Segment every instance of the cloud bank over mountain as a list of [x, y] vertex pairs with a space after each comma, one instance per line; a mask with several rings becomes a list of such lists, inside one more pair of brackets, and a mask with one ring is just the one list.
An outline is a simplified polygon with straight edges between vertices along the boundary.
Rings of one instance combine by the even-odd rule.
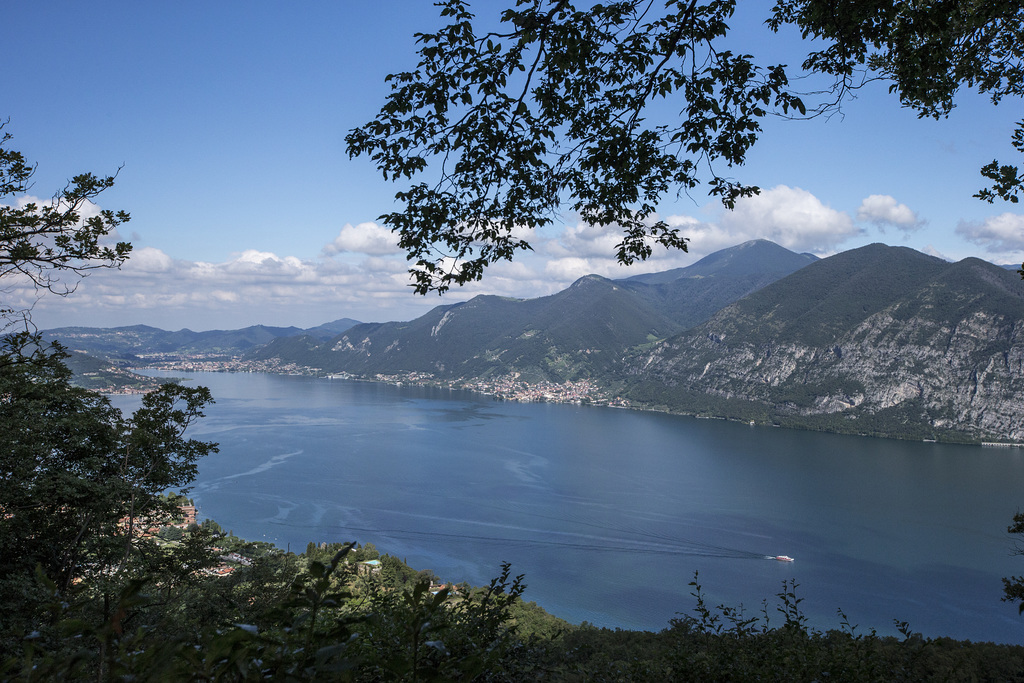
[[[871, 195], [862, 201], [855, 214], [835, 209], [802, 188], [777, 185], [738, 203], [732, 212], [713, 204], [692, 213], [664, 216], [664, 220], [689, 238], [689, 252], [656, 249], [649, 261], [625, 268], [613, 258], [621, 235], [617, 226], [595, 226], [572, 222], [521, 235], [530, 241], [534, 251], [522, 253], [515, 261], [495, 264], [481, 281], [443, 295], [415, 296], [409, 284], [408, 263], [393, 232], [376, 222], [345, 223], [317, 254], [282, 254], [247, 248], [220, 262], [176, 259], [154, 245], [137, 246], [121, 271], [98, 271], [81, 281], [74, 296], [66, 300], [46, 298], [36, 302], [36, 293], [25, 283], [14, 283], [10, 293], [16, 307], [35, 307], [33, 316], [40, 325], [75, 324], [114, 325], [144, 323], [162, 327], [229, 328], [259, 323], [308, 327], [341, 316], [367, 321], [411, 320], [437, 304], [458, 302], [483, 293], [527, 299], [555, 293], [586, 274], [616, 278], [686, 266], [712, 252], [753, 239], [764, 238], [792, 250], [823, 256], [881, 238], [889, 227], [907, 234], [923, 225], [916, 211], [888, 195]], [[981, 223], [961, 223], [956, 232], [1002, 263], [1013, 262], [1017, 252], [1024, 249], [1024, 217], [1006, 212]]]
[[[1019, 252], [1024, 251], [1024, 216], [1006, 212], [981, 222], [961, 222], [956, 229], [957, 233], [966, 239], [985, 248], [989, 253], [1012, 252]], [[1016, 261], [1021, 259], [1010, 259]]]

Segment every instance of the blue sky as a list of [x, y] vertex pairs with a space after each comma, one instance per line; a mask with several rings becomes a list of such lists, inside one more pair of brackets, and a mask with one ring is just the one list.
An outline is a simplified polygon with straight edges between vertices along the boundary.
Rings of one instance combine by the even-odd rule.
[[[134, 258], [119, 272], [94, 273], [65, 301], [47, 296], [36, 303], [33, 316], [39, 326], [148, 324], [170, 329], [234, 328], [256, 323], [308, 327], [345, 316], [365, 321], [411, 319], [434, 306], [488, 293], [528, 298], [552, 293], [591, 271], [614, 278], [686, 265], [715, 250], [761, 236], [820, 257], [875, 241], [903, 245], [952, 259], [976, 256], [1001, 264], [1024, 259], [1024, 210], [979, 202], [970, 196], [984, 184], [977, 169], [994, 158], [1016, 162], [1008, 137], [1022, 108], [1012, 99], [995, 109], [985, 99], [967, 92], [948, 120], [919, 120], [879, 83], [845, 105], [842, 115], [811, 121], [772, 120], [738, 176], [763, 188], [762, 195], [727, 213], [700, 194], [664, 202], [659, 212], [691, 237], [690, 253], [662, 252], [638, 268], [623, 269], [613, 261], [615, 232], [579, 225], [569, 214], [535, 240], [536, 254], [494, 268], [480, 283], [439, 296], [416, 297], [407, 285], [406, 261], [376, 217], [392, 209], [396, 186], [385, 182], [366, 159], [348, 160], [344, 135], [373, 117], [387, 94], [384, 75], [415, 67], [414, 32], [438, 26], [436, 10], [425, 0], [381, 0], [374, 2], [11, 2], [4, 6], [6, 130], [14, 135], [11, 145], [39, 165], [31, 194], [47, 199], [75, 173], [119, 173], [116, 187], [100, 197], [100, 208], [127, 209], [133, 216], [120, 235], [135, 244]], [[797, 64], [804, 45], [792, 35], [772, 36], [759, 27], [759, 18], [739, 17], [736, 41], [750, 52]], [[32, 292], [13, 286], [6, 299], [20, 305], [32, 301]], [[480, 2], [481, 14], [500, 5]]]

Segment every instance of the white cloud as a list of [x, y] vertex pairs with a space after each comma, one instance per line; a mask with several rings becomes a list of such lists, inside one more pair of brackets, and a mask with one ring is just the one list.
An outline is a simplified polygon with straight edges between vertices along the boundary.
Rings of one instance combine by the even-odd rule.
[[581, 277], [593, 274], [613, 279], [621, 279], [644, 273], [667, 270], [692, 264], [695, 259], [695, 254], [681, 251], [655, 248], [653, 255], [645, 261], [635, 263], [629, 266], [622, 265], [613, 257], [607, 258], [593, 257], [585, 258], [570, 256], [547, 259], [541, 267], [541, 275], [535, 281], [520, 281], [521, 291], [527, 290], [536, 293], [529, 296], [536, 296], [552, 293], [568, 286]]
[[952, 262], [956, 260], [939, 251], [934, 245], [930, 244], [920, 250], [924, 253], [941, 259], [950, 262]]
[[892, 196], [874, 194], [864, 199], [858, 209], [857, 220], [872, 223], [884, 230], [885, 226], [893, 226], [906, 233], [912, 232], [922, 227], [925, 223], [905, 204], [898, 203]]
[[126, 272], [139, 273], [167, 273], [173, 268], [173, 261], [167, 254], [160, 250], [152, 247], [144, 247], [132, 250], [130, 258], [123, 267]]
[[576, 224], [557, 230], [556, 225], [532, 235], [536, 251], [519, 253], [513, 263], [499, 262], [488, 270], [483, 280], [452, 290], [442, 297], [413, 295], [405, 255], [396, 249], [394, 235], [373, 223], [345, 226], [334, 241], [323, 249], [328, 258], [307, 259], [254, 249], [243, 250], [222, 262], [177, 260], [155, 247], [138, 248], [121, 271], [95, 270], [68, 301], [46, 297], [35, 307], [44, 326], [71, 324], [107, 325], [143, 322], [167, 328], [180, 326], [198, 329], [241, 327], [253, 323], [313, 325], [344, 316], [367, 321], [411, 319], [440, 304], [450, 304], [482, 293], [523, 298], [549, 295], [592, 273], [615, 279], [688, 265], [707, 253], [755, 238], [767, 238], [796, 251], [825, 252], [859, 231], [849, 215], [830, 209], [805, 190], [780, 186], [737, 204], [735, 212], [718, 212], [707, 222], [685, 215], [667, 216], [665, 221], [690, 239], [690, 253], [656, 247], [651, 259], [627, 268], [615, 261], [616, 246], [623, 236], [617, 226], [595, 227]]
[[257, 266], [261, 266], [265, 263], [280, 263], [281, 261], [276, 255], [270, 252], [261, 252], [257, 250], [244, 250], [233, 262], [238, 265], [247, 264], [252, 264]]
[[611, 257], [616, 253], [618, 244], [622, 241], [623, 234], [621, 228], [617, 225], [600, 226], [581, 224], [566, 227], [559, 238], [556, 250], [560, 251], [560, 255], [580, 257]]
[[[308, 269], [309, 265], [294, 257], [286, 257], [282, 258], [271, 252], [263, 252], [256, 250], [245, 250], [232, 260], [220, 266], [228, 272], [236, 274], [248, 273], [255, 274], [292, 276], [297, 275]], [[206, 264], [196, 264], [204, 266]]]
[[[47, 207], [57, 207], [65, 209], [70, 205], [63, 201], [58, 202], [55, 198], [46, 199], [42, 199], [38, 197], [29, 195], [18, 196], [16, 203], [17, 208], [21, 209], [30, 204], [35, 204], [38, 208]], [[102, 212], [99, 206], [87, 199], [81, 202], [78, 212], [81, 225], [85, 220], [99, 215]]]
[[595, 273], [596, 270], [590, 260], [578, 257], [567, 257], [549, 260], [545, 267], [545, 275], [561, 282], [572, 281], [589, 274]]
[[[718, 223], [718, 230], [729, 236], [729, 243], [734, 244], [751, 239], [765, 238], [794, 251], [824, 253], [833, 249], [840, 243], [863, 232], [856, 227], [848, 214], [830, 208], [808, 191], [781, 185], [762, 192], [758, 195], [738, 201], [733, 211], [723, 213]], [[714, 248], [720, 248], [730, 245], [724, 244]]]
[[530, 264], [525, 261], [529, 260], [524, 255], [523, 259], [512, 261], [500, 261], [492, 265], [489, 272], [489, 276], [506, 280], [520, 280], [522, 281], [533, 280], [539, 277], [537, 272]]
[[[415, 317], [441, 302], [413, 296], [403, 259], [376, 257], [362, 258], [306, 260], [259, 250], [245, 250], [220, 263], [173, 259], [158, 248], [138, 247], [121, 270], [96, 270], [83, 280], [72, 298], [45, 297], [35, 305], [36, 316], [45, 327], [69, 324], [105, 325], [144, 322], [163, 327], [183, 326], [198, 329], [241, 327], [252, 323], [291, 324], [302, 321], [311, 325], [346, 316], [362, 320], [385, 320]], [[19, 300], [28, 298], [32, 291], [19, 292]], [[13, 291], [4, 301], [14, 301]], [[116, 322], [108, 322], [103, 318], [116, 318]]]
[[[809, 251], [821, 254], [833, 251], [838, 244], [863, 232], [846, 213], [830, 208], [808, 191], [781, 185], [762, 192], [758, 195], [738, 201], [733, 211], [718, 209], [711, 220], [703, 221], [689, 215], [670, 215], [663, 219], [668, 225], [679, 230], [680, 235], [688, 238], [689, 257], [684, 252], [656, 247], [647, 264], [630, 268], [628, 273], [619, 277], [688, 265], [697, 257], [753, 239], [768, 239], [797, 252]], [[560, 241], [563, 248], [557, 256], [603, 257], [614, 262], [615, 246], [622, 238], [617, 226], [602, 228], [586, 228], [577, 226], [566, 230]]]
[[1007, 213], [991, 217], [982, 222], [962, 222], [957, 225], [956, 232], [969, 241], [983, 247], [991, 253], [1024, 251], [1024, 215]]
[[220, 290], [215, 290], [208, 293], [213, 300], [231, 303], [238, 302], [239, 297], [237, 292]]
[[689, 238], [688, 252], [663, 248], [652, 243], [652, 256], [627, 268], [617, 262], [615, 255], [623, 234], [619, 225], [595, 226], [578, 224], [565, 227], [557, 238], [548, 242], [537, 252], [548, 259], [541, 267], [546, 280], [564, 286], [585, 275], [596, 274], [614, 279], [686, 266], [705, 255], [749, 240], [765, 238], [797, 252], [809, 251], [824, 254], [834, 251], [840, 243], [863, 232], [846, 213], [832, 209], [804, 189], [779, 186], [739, 202], [733, 211], [717, 210], [712, 220], [703, 221], [689, 215], [670, 215], [663, 219], [670, 227], [677, 228], [681, 236]]
[[373, 272], [377, 272], [393, 274], [406, 274], [408, 271], [408, 264], [404, 259], [400, 259], [370, 256], [366, 258], [362, 263], [363, 267]]
[[[37, 210], [46, 207], [57, 207], [65, 210], [68, 205], [63, 201], [58, 201], [54, 198], [43, 199], [32, 195], [22, 195], [15, 198], [14, 205], [4, 204], [0, 205], [18, 209], [23, 209], [30, 204], [36, 205]], [[79, 220], [75, 225], [79, 227], [83, 226], [87, 220], [100, 215], [102, 211], [101, 207], [85, 198], [78, 207]], [[112, 245], [123, 239], [118, 230], [114, 228], [99, 240], [102, 245]]]
[[390, 229], [371, 222], [365, 222], [354, 226], [350, 224], [343, 226], [338, 235], [332, 242], [324, 246], [323, 253], [329, 256], [341, 253], [355, 253], [378, 256], [401, 253], [398, 244], [398, 238]]

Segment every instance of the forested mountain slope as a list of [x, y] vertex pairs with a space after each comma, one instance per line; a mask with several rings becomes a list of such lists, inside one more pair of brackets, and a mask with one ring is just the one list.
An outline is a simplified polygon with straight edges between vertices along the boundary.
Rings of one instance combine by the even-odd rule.
[[586, 276], [558, 294], [527, 301], [482, 295], [464, 303], [439, 307], [414, 321], [358, 325], [326, 344], [310, 338], [276, 340], [250, 355], [255, 359], [275, 358], [328, 370], [370, 375], [420, 372], [446, 378], [485, 378], [517, 372], [527, 380], [565, 381], [586, 378], [601, 378], [618, 371], [625, 350], [659, 341], [707, 319], [723, 306], [814, 261], [815, 257], [794, 253], [766, 240], [757, 240], [715, 253], [686, 268], [615, 281], [594, 275]]
[[701, 323], [725, 306], [818, 260], [814, 255], [798, 254], [767, 240], [751, 241], [713, 253], [690, 266], [657, 273], [641, 275], [618, 281], [641, 298], [662, 311], [685, 329]]
[[876, 244], [842, 253], [813, 264], [722, 309], [708, 321], [628, 360], [628, 371], [635, 381], [631, 397], [647, 406], [844, 431], [925, 438], [1024, 439], [1024, 285], [1017, 274], [974, 258], [951, 264], [912, 250]]
[[413, 321], [358, 325], [328, 343], [318, 343], [310, 338], [277, 340], [251, 355], [256, 359], [276, 357], [329, 370], [362, 374], [420, 372], [455, 378], [488, 377], [517, 371], [535, 379], [572, 380], [602, 372], [618, 361], [622, 349], [666, 337], [683, 328], [632, 294], [628, 289], [602, 277], [586, 276], [559, 294], [531, 300], [519, 300], [481, 295], [467, 302], [439, 307]]

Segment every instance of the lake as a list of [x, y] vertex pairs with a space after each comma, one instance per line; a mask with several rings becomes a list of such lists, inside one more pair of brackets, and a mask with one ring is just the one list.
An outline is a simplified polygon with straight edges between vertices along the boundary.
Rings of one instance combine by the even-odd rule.
[[[1024, 631], [1016, 606], [1000, 601], [1002, 576], [1024, 573], [1024, 558], [1011, 555], [1014, 540], [1005, 530], [1024, 498], [1024, 454], [1018, 449], [971, 447], [834, 435], [591, 406], [502, 402], [468, 392], [289, 376], [172, 372], [211, 389], [216, 400], [190, 436], [220, 442], [221, 452], [202, 461], [192, 494], [201, 512], [245, 539], [270, 541], [298, 553], [310, 542], [359, 540], [451, 581], [487, 584], [505, 560], [526, 577], [526, 597], [571, 622], [656, 631], [695, 606], [689, 584], [697, 571], [708, 600], [759, 614], [766, 599], [772, 624], [781, 623], [775, 596], [791, 578], [812, 626], [839, 628], [838, 608], [863, 632], [895, 633], [894, 618], [925, 635], [1019, 643]], [[114, 397], [115, 406], [131, 410], [139, 397]], [[765, 559], [781, 553], [796, 558], [791, 564]]]

